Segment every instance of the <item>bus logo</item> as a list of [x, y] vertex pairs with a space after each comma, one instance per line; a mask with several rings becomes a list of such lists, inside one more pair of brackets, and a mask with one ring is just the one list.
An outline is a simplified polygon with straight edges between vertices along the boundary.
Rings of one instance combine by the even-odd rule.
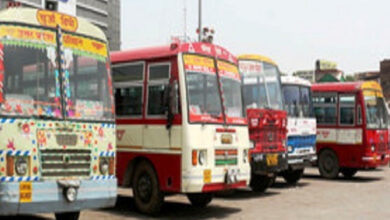
[[37, 19], [40, 24], [47, 27], [56, 28], [59, 24], [61, 28], [65, 30], [75, 32], [78, 28], [78, 22], [77, 18], [74, 17], [69, 15], [59, 13], [51, 11], [42, 10], [38, 10], [37, 15]]

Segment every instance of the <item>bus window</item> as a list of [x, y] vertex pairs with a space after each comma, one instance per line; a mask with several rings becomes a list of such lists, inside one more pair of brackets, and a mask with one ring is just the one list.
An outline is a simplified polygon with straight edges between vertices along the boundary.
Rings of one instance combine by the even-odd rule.
[[337, 95], [335, 94], [320, 94], [322, 95], [317, 95], [313, 98], [314, 112], [317, 120], [317, 124], [336, 124], [337, 108]]
[[165, 115], [164, 102], [164, 92], [169, 83], [170, 73], [170, 64], [153, 64], [149, 66], [149, 70], [148, 93], [148, 101], [147, 114], [151, 116], [161, 115]]
[[340, 125], [353, 125], [355, 124], [354, 119], [355, 121], [355, 95], [340, 95], [339, 98], [339, 103], [340, 113], [339, 111], [340, 117]]
[[144, 63], [131, 63], [133, 64], [119, 65], [113, 67], [113, 77], [115, 86], [116, 112], [117, 116], [131, 116], [140, 117], [142, 114], [142, 102], [143, 92], [144, 70]]
[[285, 108], [289, 116], [294, 116], [294, 117], [298, 116], [300, 111], [299, 104], [300, 101], [299, 100], [300, 97], [299, 88], [298, 86], [288, 85], [287, 86], [283, 86], [283, 91], [285, 99]]
[[302, 107], [302, 112], [304, 117], [308, 117], [312, 116], [311, 102], [311, 91], [310, 87], [300, 87], [300, 95], [301, 93], [300, 103]]

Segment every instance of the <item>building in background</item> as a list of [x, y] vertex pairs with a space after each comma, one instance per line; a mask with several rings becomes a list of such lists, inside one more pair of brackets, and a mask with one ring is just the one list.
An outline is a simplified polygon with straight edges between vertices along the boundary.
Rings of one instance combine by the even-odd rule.
[[299, 77], [309, 81], [312, 83], [314, 83], [315, 77], [315, 71], [313, 70], [298, 70], [300, 71], [295, 71], [293, 74], [293, 76]]
[[390, 104], [390, 59], [386, 59], [380, 62], [380, 72], [379, 77], [381, 86], [386, 100], [388, 105]]
[[317, 60], [315, 64], [315, 82], [341, 82], [345, 81], [343, 71], [337, 69], [337, 63], [331, 61], [321, 60]]
[[380, 77], [379, 79], [380, 73], [379, 71], [365, 71], [367, 72], [363, 72], [355, 73], [354, 76], [355, 80], [358, 81], [366, 81], [373, 80], [378, 82], [379, 84], [380, 82]]
[[10, 0], [0, 0], [0, 9], [6, 8], [10, 3], [15, 2], [19, 2], [23, 6], [37, 8], [48, 8], [59, 11], [65, 13], [82, 17], [88, 20], [102, 29], [105, 33], [109, 41], [111, 51], [119, 50], [121, 45], [120, 36], [120, 0], [16, 0], [18, 1]]

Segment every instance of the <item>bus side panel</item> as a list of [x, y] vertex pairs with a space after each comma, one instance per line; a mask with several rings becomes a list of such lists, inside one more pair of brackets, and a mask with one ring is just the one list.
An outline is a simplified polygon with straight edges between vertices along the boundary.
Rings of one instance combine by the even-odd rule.
[[181, 184], [181, 154], [179, 153], [175, 154], [171, 153], [156, 153], [134, 152], [118, 152], [117, 157], [117, 176], [119, 185], [123, 185], [126, 172], [129, 166], [134, 160], [143, 159], [149, 161], [153, 166], [157, 174], [161, 190], [165, 192], [180, 192]]

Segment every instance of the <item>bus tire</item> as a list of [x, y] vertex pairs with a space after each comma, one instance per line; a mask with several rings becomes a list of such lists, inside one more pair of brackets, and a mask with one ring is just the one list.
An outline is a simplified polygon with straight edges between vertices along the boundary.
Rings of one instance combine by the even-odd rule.
[[291, 170], [291, 169], [282, 173], [282, 175], [284, 179], [287, 183], [291, 185], [295, 185], [301, 178], [303, 174], [304, 170], [304, 169]]
[[191, 193], [186, 195], [191, 204], [196, 207], [203, 208], [207, 206], [212, 200], [213, 198], [213, 194], [209, 193]]
[[78, 220], [80, 215], [80, 212], [67, 212], [65, 213], [55, 213], [55, 219], [58, 220]]
[[326, 149], [320, 152], [319, 159], [318, 163], [320, 175], [325, 178], [330, 179], [334, 179], [338, 177], [339, 171], [340, 170], [339, 165], [338, 158], [334, 151], [327, 149]]
[[141, 161], [136, 167], [133, 180], [133, 194], [136, 207], [140, 212], [150, 215], [154, 215], [160, 212], [162, 205], [164, 201], [164, 194], [161, 192], [157, 176], [155, 171], [150, 163], [145, 161]]
[[273, 178], [274, 177], [268, 177], [264, 175], [258, 175], [252, 174], [250, 182], [250, 186], [254, 192], [260, 192], [262, 193], [266, 191], [266, 190], [270, 185]]
[[352, 178], [357, 172], [357, 169], [351, 168], [343, 168], [341, 169], [340, 170], [340, 171], [343, 175], [344, 177], [350, 179], [348, 178]]

